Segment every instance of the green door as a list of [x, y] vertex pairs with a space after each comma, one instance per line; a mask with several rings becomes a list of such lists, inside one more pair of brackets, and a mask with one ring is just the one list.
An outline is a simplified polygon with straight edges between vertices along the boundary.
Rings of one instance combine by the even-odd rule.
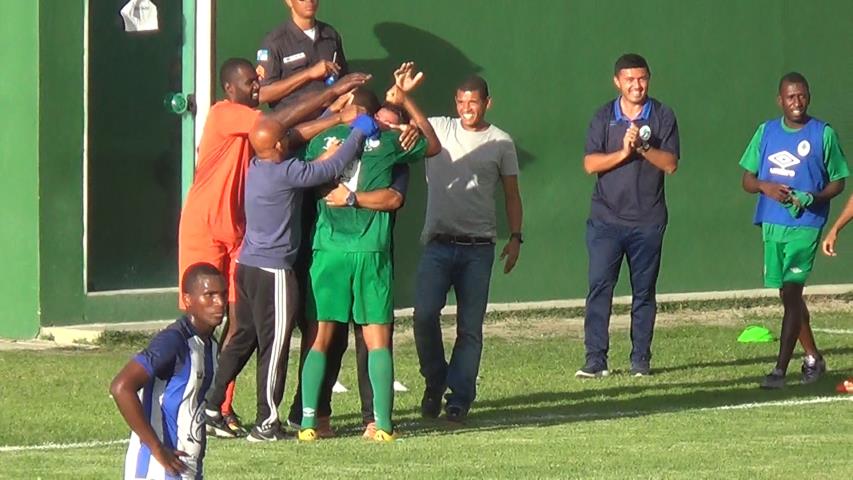
[[192, 114], [188, 111], [181, 115], [168, 110], [165, 100], [173, 92], [193, 92], [193, 0], [175, 1], [155, 1], [158, 8], [159, 30], [155, 32], [126, 32], [119, 11], [128, 0], [88, 0], [88, 49], [86, 205], [86, 292], [173, 287], [177, 284], [177, 232], [184, 185], [191, 182], [194, 146]]

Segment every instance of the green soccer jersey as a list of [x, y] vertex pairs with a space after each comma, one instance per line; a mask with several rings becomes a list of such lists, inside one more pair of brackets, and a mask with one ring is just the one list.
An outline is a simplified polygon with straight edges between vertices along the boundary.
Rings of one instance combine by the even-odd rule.
[[[331, 250], [349, 252], [390, 252], [391, 236], [391, 213], [361, 208], [337, 207], [329, 207], [320, 198], [317, 202], [317, 221], [314, 231], [313, 250]], [[391, 185], [393, 166], [398, 163], [410, 163], [423, 159], [426, 149], [426, 141], [422, 137], [410, 151], [404, 151], [399, 144], [399, 131], [382, 131], [378, 139], [369, 139], [365, 141], [362, 155], [347, 166], [340, 179], [351, 191], [364, 192], [387, 188]], [[345, 140], [350, 132], [350, 126], [338, 125], [327, 130], [313, 138], [307, 148], [305, 159], [312, 161], [321, 155], [332, 139]]]
[[[846, 159], [841, 147], [837, 134], [831, 126], [827, 124], [824, 128], [823, 135], [823, 141], [824, 163], [829, 181], [834, 181], [846, 178], [850, 174]], [[820, 229], [809, 227], [795, 227], [765, 223], [762, 226], [763, 239], [767, 241], [782, 242], [817, 238], [820, 234]], [[742, 168], [757, 175], [761, 160], [760, 155], [761, 143], [764, 133], [764, 123], [762, 123], [755, 132], [739, 163]], [[790, 129], [782, 120], [781, 124], [783, 129], [790, 132], [795, 131]]]

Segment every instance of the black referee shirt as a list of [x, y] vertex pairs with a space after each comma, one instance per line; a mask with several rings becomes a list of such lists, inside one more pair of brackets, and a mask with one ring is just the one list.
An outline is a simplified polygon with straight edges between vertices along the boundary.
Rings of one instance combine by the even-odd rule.
[[[341, 67], [340, 77], [347, 73], [347, 64], [339, 34], [332, 26], [320, 21], [315, 22], [316, 33], [314, 41], [289, 18], [265, 37], [257, 53], [258, 73], [262, 76], [261, 85], [264, 86], [288, 77], [310, 67], [320, 60], [336, 61]], [[312, 80], [282, 99], [269, 104], [270, 108], [277, 109], [292, 103], [301, 93], [325, 89], [324, 80]]]

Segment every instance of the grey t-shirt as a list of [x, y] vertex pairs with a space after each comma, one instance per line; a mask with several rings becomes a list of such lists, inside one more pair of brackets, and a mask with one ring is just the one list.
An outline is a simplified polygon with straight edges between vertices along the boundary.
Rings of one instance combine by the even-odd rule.
[[435, 234], [443, 234], [489, 238], [496, 238], [495, 187], [501, 182], [501, 176], [514, 176], [519, 174], [517, 155], [512, 137], [492, 124], [485, 131], [476, 132], [464, 130], [458, 118], [442, 117], [432, 117], [428, 118], [442, 145], [442, 151], [424, 162], [428, 187], [427, 210], [421, 240], [426, 244]]

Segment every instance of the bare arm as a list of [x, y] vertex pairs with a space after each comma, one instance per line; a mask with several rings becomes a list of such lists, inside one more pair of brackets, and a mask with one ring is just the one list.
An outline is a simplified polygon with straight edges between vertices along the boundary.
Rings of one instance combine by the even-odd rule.
[[596, 174], [608, 171], [616, 167], [629, 158], [631, 151], [625, 151], [624, 149], [615, 152], [607, 153], [592, 153], [584, 156], [584, 170], [589, 174]]
[[853, 218], [853, 195], [851, 195], [838, 218], [827, 233], [822, 243], [822, 249], [825, 254], [831, 256], [836, 256], [835, 244], [839, 233]]
[[[501, 176], [504, 191], [507, 222], [511, 233], [520, 233], [522, 228], [523, 214], [522, 202], [518, 184], [518, 178], [515, 174], [514, 175]], [[512, 235], [503, 250], [500, 257], [501, 260], [506, 259], [504, 267], [504, 273], [509, 273], [514, 267], [517, 261], [520, 251], [521, 240]]]
[[280, 80], [275, 81], [267, 85], [261, 86], [259, 93], [259, 103], [265, 103], [276, 102], [291, 94], [307, 83], [311, 81], [323, 79], [331, 73], [338, 74], [341, 68], [338, 65], [329, 61], [321, 60], [310, 67], [300, 72]]
[[427, 142], [427, 148], [425, 154], [426, 157], [434, 156], [441, 152], [442, 148], [441, 144], [433, 128], [427, 118], [416, 104], [412, 98], [407, 95], [404, 98], [403, 105], [409, 115], [423, 134]]
[[299, 123], [310, 114], [330, 104], [340, 96], [365, 83], [370, 79], [370, 75], [359, 73], [354, 73], [344, 77], [333, 85], [321, 91], [307, 93], [299, 98], [297, 102], [288, 108], [268, 113], [269, 116], [279, 122], [286, 130], [292, 128]]
[[829, 182], [820, 192], [813, 193], [814, 201], [815, 203], [824, 202], [829, 202], [833, 198], [842, 193], [845, 187], [845, 180], [843, 179]]
[[424, 78], [423, 72], [415, 72], [413, 62], [404, 62], [394, 73], [395, 84], [386, 94], [386, 100], [403, 106], [417, 127], [423, 134], [427, 142], [426, 157], [437, 155], [442, 149], [440, 141], [427, 118], [409, 94], [420, 86]]
[[[396, 164], [392, 172], [392, 183], [390, 187], [366, 192], [356, 192], [356, 207], [363, 208], [379, 211], [396, 211], [404, 205], [410, 170], [408, 164]], [[326, 204], [331, 207], [347, 207], [346, 200], [349, 195], [350, 191], [345, 185], [340, 184], [325, 196]]]
[[609, 153], [589, 153], [584, 156], [584, 169], [589, 174], [596, 174], [606, 172], [616, 167], [629, 159], [634, 151], [639, 129], [633, 122], [626, 132], [623, 138], [623, 146], [621, 150]]
[[149, 422], [145, 420], [142, 406], [137, 393], [150, 378], [148, 373], [142, 365], [135, 360], [131, 360], [117, 375], [113, 380], [110, 387], [110, 392], [120, 412], [129, 426], [139, 437], [141, 442], [148, 446], [156, 460], [172, 475], [186, 471], [186, 465], [177, 458], [185, 452], [167, 450], [161, 442], [152, 428]]
[[677, 169], [678, 157], [673, 153], [663, 150], [657, 149], [650, 146], [648, 150], [639, 149], [636, 151], [653, 165], [667, 174], [673, 174]]
[[790, 188], [786, 185], [769, 182], [760, 181], [755, 174], [749, 171], [744, 171], [742, 178], [742, 188], [748, 193], [761, 193], [770, 198], [782, 203], [787, 202], [790, 194]]

